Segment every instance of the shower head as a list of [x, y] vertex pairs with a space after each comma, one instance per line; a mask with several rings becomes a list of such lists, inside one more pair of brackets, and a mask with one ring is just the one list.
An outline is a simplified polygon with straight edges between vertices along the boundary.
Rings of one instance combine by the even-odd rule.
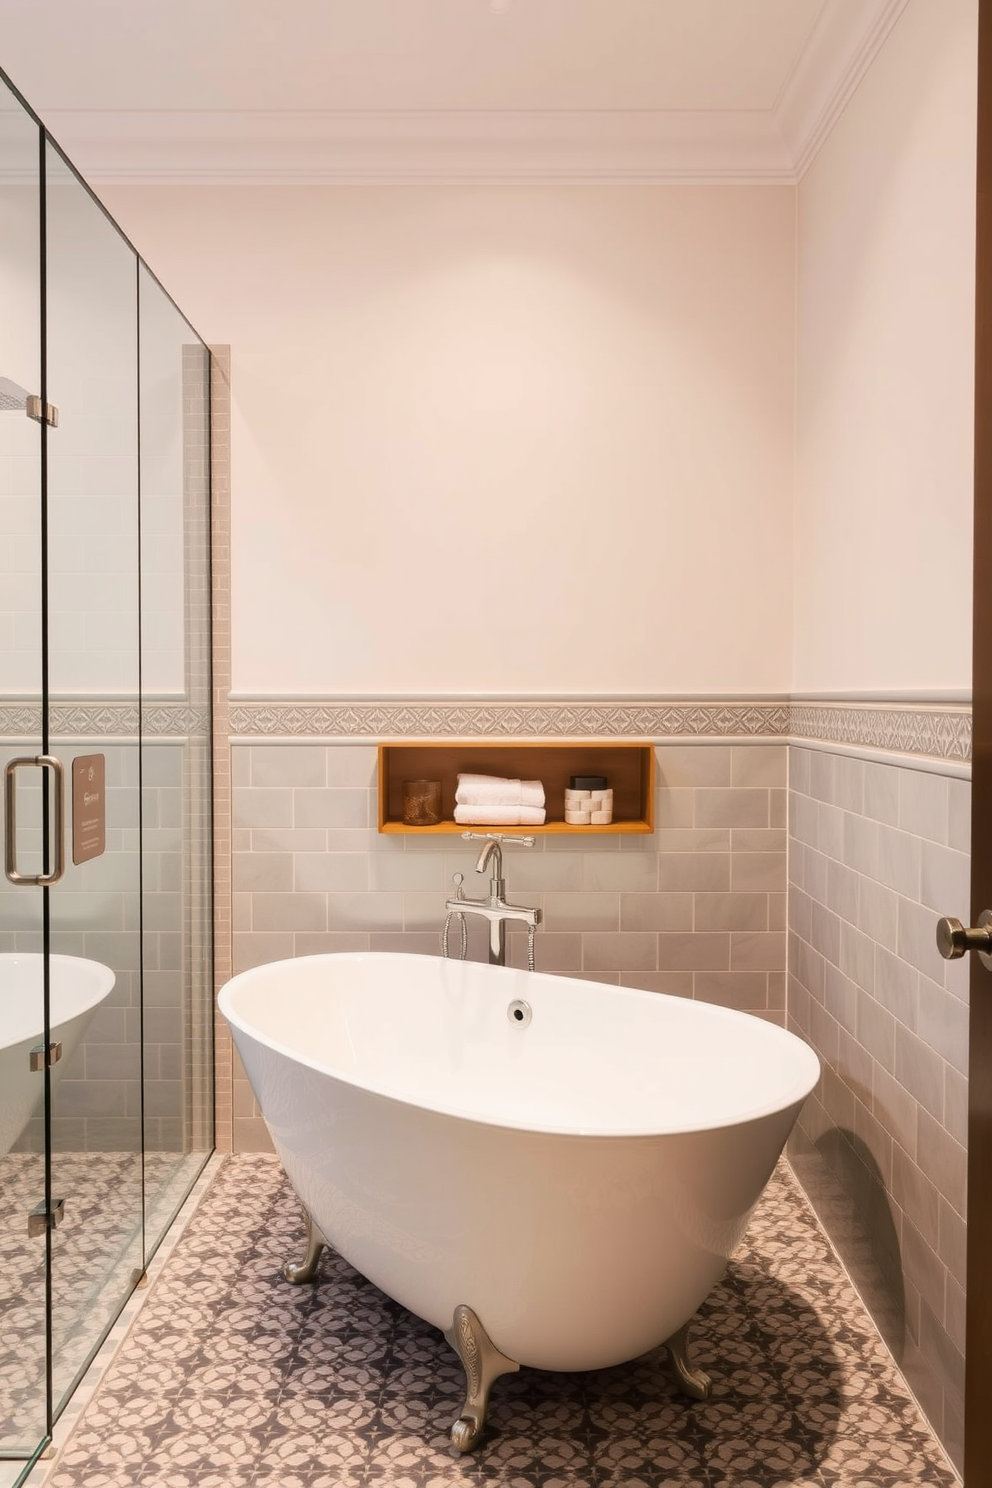
[[0, 412], [11, 411], [25, 411], [27, 404], [28, 392], [9, 378], [0, 377]]

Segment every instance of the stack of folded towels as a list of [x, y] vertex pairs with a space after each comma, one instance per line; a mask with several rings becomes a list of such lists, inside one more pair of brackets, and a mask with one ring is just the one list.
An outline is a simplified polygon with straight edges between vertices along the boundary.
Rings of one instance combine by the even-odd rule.
[[541, 781], [527, 781], [475, 774], [458, 774], [454, 818], [457, 823], [496, 825], [540, 825], [545, 823], [545, 792]]

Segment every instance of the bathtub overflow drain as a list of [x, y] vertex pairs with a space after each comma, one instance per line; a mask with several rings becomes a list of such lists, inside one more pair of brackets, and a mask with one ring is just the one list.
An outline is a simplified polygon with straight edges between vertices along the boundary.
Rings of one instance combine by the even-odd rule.
[[525, 1026], [530, 1023], [532, 1016], [532, 1009], [526, 1001], [520, 1000], [514, 1000], [508, 1005], [507, 1014], [509, 1021], [520, 1026]]

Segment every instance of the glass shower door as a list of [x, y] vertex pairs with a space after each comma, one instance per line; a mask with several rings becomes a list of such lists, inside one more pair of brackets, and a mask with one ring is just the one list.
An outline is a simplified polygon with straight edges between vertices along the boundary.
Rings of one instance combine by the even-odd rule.
[[58, 411], [58, 426], [48, 429], [48, 655], [51, 748], [63, 761], [67, 800], [67, 872], [51, 896], [52, 964], [94, 984], [71, 1047], [64, 1051], [53, 1098], [50, 1133], [53, 1196], [65, 1206], [51, 1243], [52, 1399], [55, 1416], [145, 1267], [143, 1234], [140, 733], [137, 258], [106, 214], [55, 149], [47, 142], [45, 177], [46, 233], [46, 349], [48, 398]]
[[47, 751], [44, 701], [42, 429], [28, 414], [28, 399], [42, 392], [40, 237], [40, 130], [14, 94], [0, 82], [0, 766], [10, 795], [0, 797], [4, 841], [4, 872], [0, 877], [0, 1339], [0, 1457], [29, 1457], [40, 1449], [47, 1429], [46, 1278], [46, 1226], [31, 1212], [46, 1201], [44, 1126], [46, 1071], [31, 1051], [45, 1042], [46, 914], [49, 890], [35, 883], [15, 881], [42, 874], [51, 865], [42, 841], [43, 822], [42, 787], [51, 773], [30, 763]]

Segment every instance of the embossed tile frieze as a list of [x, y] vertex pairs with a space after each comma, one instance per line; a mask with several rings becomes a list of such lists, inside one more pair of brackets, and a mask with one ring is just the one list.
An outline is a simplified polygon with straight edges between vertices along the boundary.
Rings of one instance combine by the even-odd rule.
[[[183, 702], [146, 702], [140, 716], [137, 702], [111, 703], [95, 700], [87, 703], [52, 703], [49, 712], [49, 727], [53, 736], [78, 738], [115, 736], [134, 737], [140, 731], [144, 737], [202, 735], [209, 732], [209, 709], [190, 707]], [[8, 738], [30, 738], [41, 734], [42, 710], [39, 703], [0, 704], [0, 736]]]
[[241, 738], [302, 738], [351, 739], [471, 737], [537, 738], [633, 737], [658, 739], [804, 739], [965, 763], [971, 756], [971, 707], [941, 704], [878, 705], [855, 702], [792, 702], [785, 697], [768, 701], [635, 699], [620, 701], [574, 700], [479, 702], [342, 700], [338, 701], [239, 701], [231, 704], [230, 733]]

